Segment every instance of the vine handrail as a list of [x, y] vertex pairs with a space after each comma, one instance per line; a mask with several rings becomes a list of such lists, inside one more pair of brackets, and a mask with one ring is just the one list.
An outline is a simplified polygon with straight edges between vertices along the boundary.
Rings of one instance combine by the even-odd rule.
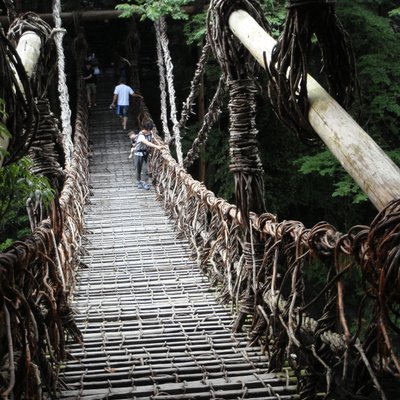
[[[243, 233], [240, 223], [240, 215], [236, 206], [216, 196], [200, 182], [195, 180], [173, 158], [165, 148], [161, 153], [154, 154], [151, 162], [153, 171], [157, 171], [157, 194], [168, 214], [176, 222], [179, 234], [185, 236], [190, 244], [193, 257], [217, 289], [221, 300], [231, 304], [233, 311], [237, 312], [245, 306], [249, 311], [251, 337], [254, 342], [261, 341], [270, 355], [272, 369], [280, 370], [288, 356], [292, 366], [298, 372], [304, 396], [314, 396], [319, 390], [329, 392], [338, 388], [333, 382], [341, 382], [341, 390], [351, 393], [353, 386], [362, 388], [369, 379], [373, 382], [382, 399], [386, 398], [378, 378], [381, 374], [394, 377], [400, 372], [393, 340], [399, 334], [389, 319], [395, 316], [389, 311], [398, 305], [398, 297], [394, 288], [398, 283], [393, 267], [394, 257], [391, 253], [399, 251], [396, 239], [397, 220], [400, 213], [400, 201], [393, 202], [378, 215], [370, 227], [358, 225], [345, 234], [340, 233], [330, 224], [323, 222], [308, 229], [299, 221], [278, 221], [275, 215], [267, 213], [260, 215], [251, 212], [251, 231], [258, 236], [264, 249], [261, 268], [252, 271], [253, 281], [251, 287], [254, 293], [255, 304], [248, 304], [249, 296], [247, 285], [243, 285], [243, 279], [249, 272], [245, 271]], [[349, 277], [358, 270], [364, 283], [364, 293], [360, 302], [360, 313], [356, 331], [350, 334], [346, 315], [347, 307], [344, 286]], [[304, 283], [303, 271], [317, 261], [326, 271], [327, 283], [314, 298], [305, 300], [308, 288]], [[325, 298], [324, 306], [319, 315], [312, 318], [307, 314], [311, 306]], [[377, 292], [383, 279], [391, 290], [385, 294]], [[308, 380], [299, 372], [305, 367], [314, 374]], [[364, 316], [366, 302], [368, 302], [370, 313]], [[382, 367], [377, 367], [377, 359]]]

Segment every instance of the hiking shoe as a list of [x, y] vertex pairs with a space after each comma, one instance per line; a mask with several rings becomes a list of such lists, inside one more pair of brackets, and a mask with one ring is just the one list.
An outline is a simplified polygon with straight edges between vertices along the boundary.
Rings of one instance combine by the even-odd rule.
[[149, 190], [150, 189], [150, 185], [149, 185], [145, 182], [142, 181], [141, 183], [143, 188], [146, 190]]
[[143, 187], [142, 182], [138, 181], [140, 182], [137, 182], [137, 187], [138, 189], [142, 189]]

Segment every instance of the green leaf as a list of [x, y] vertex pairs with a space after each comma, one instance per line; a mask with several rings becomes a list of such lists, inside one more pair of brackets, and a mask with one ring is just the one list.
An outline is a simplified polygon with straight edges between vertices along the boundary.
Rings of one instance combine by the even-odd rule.
[[300, 166], [299, 171], [304, 174], [317, 173], [322, 176], [328, 175], [329, 176], [333, 176], [337, 170], [338, 164], [336, 160], [329, 151], [323, 151], [311, 156], [306, 156], [302, 157], [294, 162], [295, 165]]
[[131, 2], [121, 4], [116, 6], [117, 9], [122, 11], [121, 17], [126, 18], [130, 17], [135, 14], [140, 14], [142, 20], [146, 18], [155, 21], [164, 16], [169, 16], [175, 19], [188, 19], [188, 15], [183, 11], [182, 7], [194, 1], [195, 0], [137, 0], [137, 4], [128, 4]]
[[0, 169], [0, 242], [10, 237], [10, 232], [14, 232], [14, 238], [19, 237], [21, 233], [29, 223], [26, 213], [26, 202], [29, 197], [38, 197], [44, 208], [48, 208], [55, 196], [55, 192], [46, 177], [33, 174], [30, 169], [32, 165], [32, 161], [27, 157], [23, 157], [19, 161], [1, 168]]

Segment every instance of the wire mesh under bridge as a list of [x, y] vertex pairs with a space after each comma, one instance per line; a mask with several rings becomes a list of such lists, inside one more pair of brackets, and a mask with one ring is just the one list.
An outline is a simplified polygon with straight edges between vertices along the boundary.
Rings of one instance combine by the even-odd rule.
[[249, 347], [245, 333], [231, 334], [232, 317], [228, 308], [218, 303], [207, 281], [190, 258], [189, 244], [177, 238], [174, 228], [156, 199], [154, 189], [147, 190], [135, 188], [133, 164], [128, 158], [130, 143], [113, 112], [107, 110], [107, 100], [102, 106], [100, 98], [90, 117], [91, 156], [90, 165], [93, 196], [86, 210], [85, 254], [82, 258], [83, 267], [79, 270], [73, 304], [77, 312], [76, 319], [85, 339], [83, 345], [69, 344], [70, 358], [60, 369], [60, 384], [59, 399], [105, 399], [296, 399], [296, 381], [289, 369], [278, 374], [268, 372], [268, 360], [258, 347]]

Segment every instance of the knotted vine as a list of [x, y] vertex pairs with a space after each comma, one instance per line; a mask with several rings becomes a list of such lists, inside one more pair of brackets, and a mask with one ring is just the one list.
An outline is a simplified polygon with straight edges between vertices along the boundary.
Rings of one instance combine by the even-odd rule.
[[17, 16], [16, 9], [15, 11], [15, 6], [13, 0], [4, 0], [3, 2], [7, 9], [7, 15], [9, 19], [10, 23], [12, 23]]
[[[171, 139], [171, 134], [168, 125], [168, 111], [167, 100], [166, 77], [166, 73], [164, 63], [162, 46], [161, 45], [161, 34], [159, 31], [157, 34], [160, 38], [156, 41], [157, 59], [157, 63], [159, 71], [159, 76], [160, 98], [161, 118], [162, 128], [163, 126], [164, 140], [168, 146]], [[156, 32], [158, 31], [156, 24]]]
[[160, 44], [160, 48], [162, 51], [166, 75], [166, 80], [168, 88], [170, 111], [170, 118], [173, 124], [173, 138], [175, 142], [176, 152], [178, 161], [181, 166], [183, 161], [179, 123], [177, 119], [177, 111], [175, 101], [175, 91], [173, 79], [173, 66], [170, 55], [168, 45], [169, 41], [168, 40], [166, 29], [166, 23], [164, 17], [160, 17], [154, 24], [155, 25], [157, 40]]
[[199, 131], [195, 140], [193, 141], [191, 149], [188, 152], [183, 162], [184, 167], [187, 168], [199, 157], [200, 151], [201, 146], [205, 143], [208, 137], [208, 134], [213, 125], [218, 121], [221, 111], [222, 100], [225, 92], [225, 87], [224, 82], [222, 76], [219, 81], [217, 89], [211, 102], [208, 110], [205, 116], [204, 115], [202, 126]]
[[53, 3], [53, 17], [55, 24], [55, 28], [52, 32], [57, 52], [58, 82], [58, 87], [61, 110], [61, 117], [63, 140], [63, 146], [66, 164], [70, 165], [73, 150], [71, 118], [71, 110], [69, 104], [69, 95], [66, 81], [65, 66], [65, 59], [62, 45], [63, 37], [66, 31], [61, 28], [61, 19], [60, 15], [61, 11], [61, 5], [60, 0], [55, 0]]
[[[209, 57], [211, 48], [207, 35], [206, 36], [206, 41], [202, 49], [202, 52], [199, 60], [197, 64], [197, 68], [191, 83], [191, 91], [183, 105], [181, 113], [181, 117], [179, 122], [179, 126], [181, 130], [185, 127], [190, 114], [192, 110], [195, 99], [199, 92], [201, 84], [201, 80], [204, 75], [205, 67]], [[183, 137], [183, 131], [182, 134]]]
[[259, 156], [256, 136], [258, 132], [255, 123], [255, 102], [256, 86], [253, 81], [253, 77], [256, 71], [256, 61], [238, 40], [234, 36], [228, 26], [228, 19], [231, 13], [239, 8], [247, 11], [265, 28], [266, 22], [261, 18], [262, 14], [256, 1], [241, 1], [217, 0], [211, 2], [207, 20], [207, 28], [210, 41], [214, 54], [220, 65], [225, 81], [228, 86], [230, 97], [229, 105], [230, 117], [230, 170], [234, 174], [235, 184], [236, 203], [241, 213], [243, 226], [248, 227], [248, 217], [250, 211], [259, 212], [264, 212], [263, 181], [262, 177], [263, 171], [261, 161]]
[[330, 94], [346, 109], [352, 102], [356, 88], [356, 71], [353, 51], [348, 36], [335, 12], [336, 0], [289, 0], [287, 4], [288, 11], [283, 32], [272, 52], [270, 64], [265, 66], [269, 74], [269, 95], [276, 114], [283, 124], [298, 134], [299, 138], [308, 143], [314, 143], [319, 139], [308, 121], [309, 104], [307, 86], [307, 76], [313, 43], [313, 37], [317, 39], [321, 54], [323, 69], [328, 85]]

